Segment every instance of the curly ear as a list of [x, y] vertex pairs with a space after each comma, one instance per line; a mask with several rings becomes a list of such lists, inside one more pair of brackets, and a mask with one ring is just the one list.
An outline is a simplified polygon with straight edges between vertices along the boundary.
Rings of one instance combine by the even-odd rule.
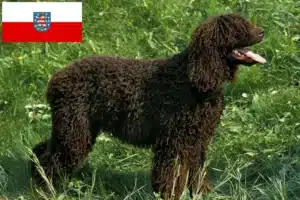
[[[199, 58], [200, 59], [192, 59], [188, 65], [189, 75], [190, 80], [194, 85], [195, 87], [199, 89], [200, 92], [205, 92], [212, 89], [221, 87], [223, 83], [225, 72], [223, 68], [222, 60], [220, 59], [219, 55], [215, 54], [213, 55], [204, 55], [203, 59]], [[204, 57], [207, 56], [206, 58]]]
[[205, 92], [216, 87], [220, 87], [223, 82], [224, 74], [224, 69], [221, 57], [224, 57], [223, 53], [219, 47], [226, 44], [226, 37], [221, 33], [223, 33], [220, 25], [216, 19], [211, 20], [202, 24], [195, 30], [192, 36], [192, 40], [188, 48], [189, 62], [188, 67], [189, 73], [189, 77], [191, 81], [201, 92]]

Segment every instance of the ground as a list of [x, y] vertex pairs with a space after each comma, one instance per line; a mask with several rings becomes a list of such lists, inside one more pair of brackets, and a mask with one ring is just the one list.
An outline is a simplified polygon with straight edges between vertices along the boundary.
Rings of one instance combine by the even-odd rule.
[[[51, 127], [48, 109], [42, 106], [46, 104], [45, 91], [49, 77], [57, 70], [75, 59], [90, 55], [114, 55], [141, 58], [159, 58], [171, 55], [179, 51], [187, 45], [191, 33], [201, 20], [208, 16], [233, 11], [240, 12], [265, 29], [266, 37], [264, 43], [257, 45], [253, 48], [268, 60], [268, 64], [241, 68], [236, 85], [226, 85], [226, 109], [209, 152], [209, 164], [214, 190], [206, 199], [300, 199], [300, 89], [300, 2], [296, 0], [283, 0], [276, 3], [272, 0], [250, 1], [207, 0], [199, 1], [187, 0], [175, 1], [171, 0], [159, 1], [144, 0], [102, 1], [88, 1], [84, 1], [84, 42], [80, 44], [0, 44], [0, 194], [0, 198], [39, 199], [97, 199], [154, 199], [150, 186], [151, 153], [149, 149], [138, 149], [109, 137], [109, 133], [100, 137], [91, 154], [76, 177], [62, 186], [51, 191], [36, 189], [31, 186], [28, 165], [28, 149], [49, 136]], [[28, 106], [38, 107], [33, 109]], [[33, 111], [38, 110], [40, 114]]]

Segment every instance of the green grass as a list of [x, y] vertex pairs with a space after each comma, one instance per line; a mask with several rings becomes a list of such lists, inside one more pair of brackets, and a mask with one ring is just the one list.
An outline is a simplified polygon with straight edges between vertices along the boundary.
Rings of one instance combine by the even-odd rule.
[[14, 199], [154, 199], [150, 184], [151, 153], [149, 149], [140, 149], [124, 144], [112, 138], [107, 139], [100, 137], [79, 176], [67, 182], [52, 193], [35, 188], [31, 185], [28, 164], [27, 149], [49, 137], [51, 128], [48, 110], [41, 110], [41, 115], [34, 121], [25, 105], [45, 104], [45, 89], [49, 78], [55, 71], [76, 59], [89, 55], [110, 55], [140, 58], [159, 58], [169, 56], [183, 49], [188, 43], [191, 33], [201, 20], [209, 16], [234, 11], [240, 12], [245, 16], [265, 29], [266, 37], [264, 43], [254, 46], [255, 50], [267, 58], [267, 64], [250, 68], [242, 67], [236, 85], [226, 85], [226, 109], [223, 117], [209, 151], [209, 172], [215, 187], [207, 199], [249, 199], [274, 200], [300, 199], [300, 35], [300, 2], [296, 0], [282, 0], [278, 1], [268, 0], [204, 0], [200, 1], [186, 0], [114, 0], [85, 0], [84, 5], [84, 42], [80, 44], [0, 44], [0, 197]]

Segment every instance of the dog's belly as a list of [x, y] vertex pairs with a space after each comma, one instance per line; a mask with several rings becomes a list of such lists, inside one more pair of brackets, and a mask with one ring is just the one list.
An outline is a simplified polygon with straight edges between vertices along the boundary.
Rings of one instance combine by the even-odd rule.
[[113, 135], [122, 141], [137, 146], [150, 146], [156, 143], [156, 141], [164, 136], [174, 138], [181, 136], [186, 137], [186, 134], [195, 134], [195, 137], [201, 137], [201, 135], [212, 136], [222, 113], [223, 107], [223, 95], [215, 95], [208, 98], [202, 98], [201, 102], [192, 101], [182, 104], [174, 102], [169, 103], [166, 101], [161, 104], [158, 104], [162, 102], [151, 101], [135, 102], [134, 106], [124, 106], [124, 101], [111, 101], [104, 104], [109, 106], [100, 108], [97, 106], [94, 107], [97, 111], [95, 115], [98, 119], [98, 124], [102, 130]]
[[146, 147], [150, 146], [156, 142], [156, 138], [161, 130], [159, 127], [159, 123], [155, 122], [155, 119], [144, 114], [145, 113], [141, 113], [130, 111], [132, 112], [118, 111], [112, 111], [108, 112], [103, 110], [96, 113], [97, 119], [95, 117], [94, 120], [101, 131], [103, 131], [112, 134], [113, 136], [126, 143], [142, 147]]

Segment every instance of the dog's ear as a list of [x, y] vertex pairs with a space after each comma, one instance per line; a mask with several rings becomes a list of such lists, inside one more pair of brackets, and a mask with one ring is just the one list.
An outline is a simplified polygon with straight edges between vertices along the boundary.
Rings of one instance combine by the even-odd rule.
[[220, 87], [223, 82], [225, 75], [225, 70], [222, 61], [221, 57], [225, 55], [222, 51], [222, 47], [228, 44], [228, 39], [226, 36], [227, 32], [226, 27], [224, 29], [222, 21], [219, 16], [215, 18], [213, 18], [202, 24], [195, 30], [192, 36], [192, 40], [189, 46], [189, 61], [188, 68], [189, 72], [189, 77], [191, 81], [201, 92], [205, 92], [216, 87]]
[[219, 55], [217, 54], [210, 55], [206, 54], [203, 54], [201, 58], [197, 58], [190, 54], [189, 62], [188, 67], [189, 78], [190, 80], [197, 89], [201, 92], [206, 92], [209, 90], [218, 88], [222, 87], [223, 81], [224, 83], [225, 70], [223, 67], [222, 61]]

